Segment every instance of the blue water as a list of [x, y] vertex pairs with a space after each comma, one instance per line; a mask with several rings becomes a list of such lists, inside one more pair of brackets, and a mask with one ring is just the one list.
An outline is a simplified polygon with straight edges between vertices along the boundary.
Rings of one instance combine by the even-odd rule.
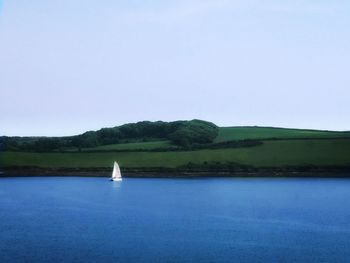
[[350, 180], [342, 179], [132, 179], [125, 179], [121, 182], [111, 182], [103, 178], [4, 178], [0, 179], [0, 262], [201, 262], [350, 262]]

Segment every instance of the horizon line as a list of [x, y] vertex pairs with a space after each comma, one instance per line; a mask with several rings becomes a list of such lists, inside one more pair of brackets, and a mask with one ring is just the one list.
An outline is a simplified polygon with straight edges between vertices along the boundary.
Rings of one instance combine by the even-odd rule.
[[[262, 125], [232, 125], [234, 126], [226, 125], [218, 125], [213, 122], [211, 122], [217, 126], [217, 127], [222, 128], [254, 128], [254, 127], [258, 128], [262, 128], [283, 129], [300, 130], [307, 131], [311, 131], [332, 132], [338, 132], [343, 133], [350, 132], [350, 130], [337, 130], [327, 129], [307, 128], [285, 127], [280, 126]], [[138, 123], [136, 122], [128, 122], [114, 126], [106, 126], [96, 129], [88, 129], [79, 133], [74, 134], [60, 135], [18, 135], [0, 134], [0, 137], [66, 137], [77, 136], [90, 131], [97, 131], [104, 128], [112, 128], [121, 126], [127, 124]], [[187, 120], [175, 120], [178, 121], [189, 121]], [[163, 121], [166, 122], [175, 122], [173, 121]], [[202, 120], [200, 119], [191, 119], [194, 120]], [[152, 122], [158, 122], [156, 121], [149, 121]], [[140, 122], [144, 122], [142, 121], [137, 121]], [[205, 121], [207, 120], [203, 120], [201, 121]], [[146, 121], [148, 120], [143, 120]], [[162, 120], [157, 120], [160, 121]], [[210, 122], [212, 121], [207, 121]]]

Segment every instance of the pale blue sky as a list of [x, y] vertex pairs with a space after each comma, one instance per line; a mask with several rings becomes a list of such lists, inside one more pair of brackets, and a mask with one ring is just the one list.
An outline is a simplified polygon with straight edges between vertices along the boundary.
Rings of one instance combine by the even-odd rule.
[[0, 17], [0, 84], [1, 96], [0, 113], [0, 135], [66, 135], [75, 134], [88, 130], [142, 120], [171, 120], [201, 118], [223, 126], [236, 125], [258, 125], [343, 130], [350, 130], [350, 1], [346, 0], [260, 0], [204, 0], [163, 1], [157, 0], [139, 1], [45, 0], [4, 0]]

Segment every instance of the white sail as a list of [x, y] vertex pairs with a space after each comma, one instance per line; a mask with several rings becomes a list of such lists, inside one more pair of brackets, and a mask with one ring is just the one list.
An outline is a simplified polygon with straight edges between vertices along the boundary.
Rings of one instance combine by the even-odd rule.
[[122, 178], [119, 166], [117, 162], [114, 162], [114, 166], [112, 176], [111, 180], [112, 179], [114, 181], [121, 181], [122, 179]]

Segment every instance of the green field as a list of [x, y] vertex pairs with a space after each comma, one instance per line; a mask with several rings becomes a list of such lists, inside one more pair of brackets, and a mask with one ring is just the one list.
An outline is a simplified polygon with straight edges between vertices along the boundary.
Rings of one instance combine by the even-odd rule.
[[[350, 132], [340, 132], [328, 131], [308, 130], [277, 128], [265, 127], [220, 127], [218, 136], [214, 142], [220, 142], [236, 140], [253, 139], [260, 139], [258, 140], [275, 138], [280, 139], [298, 139], [323, 138], [321, 139], [330, 138], [350, 138]], [[88, 148], [83, 148], [82, 151], [106, 151], [141, 150], [164, 149], [175, 147], [170, 141], [162, 140], [158, 141], [126, 143], [112, 144]], [[66, 149], [65, 151], [75, 152], [79, 150], [76, 148], [74, 149]]]
[[[305, 166], [311, 165], [318, 166], [350, 166], [350, 132], [341, 132], [306, 130], [260, 127], [225, 127], [219, 129], [219, 135], [214, 142], [249, 139], [258, 139], [263, 141], [262, 145], [251, 147], [236, 148], [206, 149], [187, 151], [165, 151], [174, 146], [168, 141], [137, 142], [107, 145], [90, 148], [84, 148], [81, 153], [74, 149], [69, 152], [36, 153], [32, 152], [0, 152], [0, 159], [2, 167], [10, 167], [33, 166], [47, 168], [69, 168], [110, 167], [116, 159], [122, 167], [133, 168], [149, 168], [147, 167], [177, 168], [191, 163], [201, 165], [205, 163], [213, 163], [220, 164], [234, 163], [259, 167]], [[164, 149], [164, 152], [145, 152], [141, 150]], [[263, 140], [276, 138], [279, 140]]]
[[326, 165], [350, 165], [350, 139], [329, 139], [327, 140], [295, 140], [265, 141], [264, 144], [255, 147], [228, 149], [204, 150], [177, 152], [112, 152], [90, 153], [35, 153], [13, 152], [5, 152], [1, 153], [2, 162], [4, 166], [32, 166], [57, 168], [60, 167], [111, 167], [114, 160], [118, 161], [122, 167], [166, 167], [173, 168], [190, 163], [203, 164], [203, 162], [222, 162], [220, 163], [232, 162], [260, 167], [273, 166], [275, 167], [287, 165], [315, 165], [319, 166]]
[[350, 132], [343, 132], [325, 131], [313, 130], [291, 129], [280, 128], [262, 127], [220, 127], [218, 136], [215, 140], [215, 142], [220, 142], [233, 140], [254, 139], [260, 139], [277, 138], [281, 139], [286, 138], [341, 138], [345, 137], [350, 138]]
[[149, 142], [145, 142], [129, 143], [114, 144], [99, 146], [91, 148], [84, 148], [83, 151], [102, 151], [123, 150], [148, 150], [157, 149], [168, 148], [172, 146], [170, 142], [168, 141], [153, 141]]

